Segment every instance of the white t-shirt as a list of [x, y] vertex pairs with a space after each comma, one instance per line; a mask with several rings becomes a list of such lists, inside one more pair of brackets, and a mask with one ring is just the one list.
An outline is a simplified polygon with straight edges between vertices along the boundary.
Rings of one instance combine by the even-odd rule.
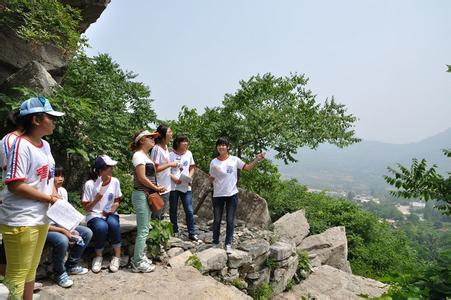
[[120, 183], [118, 179], [112, 176], [108, 185], [102, 187], [102, 182], [101, 177], [98, 177], [96, 181], [88, 180], [85, 184], [83, 190], [82, 202], [92, 202], [97, 194], [100, 190], [103, 195], [102, 199], [93, 206], [86, 216], [86, 223], [94, 217], [105, 218], [102, 213], [104, 211], [109, 212], [113, 203], [115, 199], [122, 197], [122, 193], [120, 187]]
[[155, 168], [154, 164], [148, 155], [141, 151], [136, 151], [133, 155], [132, 159], [134, 174], [134, 189], [142, 191], [150, 191], [150, 189], [140, 183], [136, 175], [136, 167], [140, 165], [144, 165], [145, 169], [145, 174], [148, 179], [153, 183], [155, 184], [156, 182]]
[[[195, 164], [191, 151], [187, 150], [184, 154], [178, 154], [174, 151], [170, 151], [170, 161], [180, 163], [181, 167], [171, 168], [170, 169], [171, 174], [175, 176], [176, 178], [180, 178], [181, 174], [189, 176], [189, 170], [190, 166], [194, 166]], [[175, 190], [180, 191], [184, 193], [191, 190], [191, 186], [186, 182], [182, 182], [181, 184], [177, 184], [171, 179], [171, 191]]]
[[[151, 158], [155, 165], [160, 165], [165, 164], [170, 162], [169, 154], [169, 150], [168, 149], [164, 149], [159, 145], [155, 145], [152, 150], [151, 154]], [[164, 186], [167, 190], [161, 194], [165, 194], [169, 192], [170, 192], [171, 188], [170, 168], [166, 168], [166, 169], [160, 172], [157, 172], [156, 176], [158, 184]]]
[[216, 158], [211, 161], [209, 174], [216, 179], [213, 182], [213, 197], [228, 197], [238, 193], [237, 184], [238, 177], [237, 174], [237, 169], [243, 169], [245, 163], [239, 158], [235, 156], [229, 155], [227, 159], [223, 160]]
[[[23, 136], [17, 138], [11, 148], [8, 158], [7, 173], [5, 181], [6, 184], [20, 179], [30, 186], [48, 195], [52, 194], [54, 187], [54, 179], [55, 163], [48, 142], [41, 140], [41, 145], [35, 145], [25, 137]], [[0, 224], [5, 224], [11, 226], [31, 226], [40, 225], [48, 223], [48, 219], [46, 215], [49, 205], [48, 203], [30, 199], [12, 193], [6, 187], [2, 205], [0, 205]]]
[[4, 136], [0, 142], [0, 162], [2, 170], [2, 181], [6, 180], [7, 171], [8, 157], [10, 150], [11, 147], [18, 136], [15, 132], [11, 132]]

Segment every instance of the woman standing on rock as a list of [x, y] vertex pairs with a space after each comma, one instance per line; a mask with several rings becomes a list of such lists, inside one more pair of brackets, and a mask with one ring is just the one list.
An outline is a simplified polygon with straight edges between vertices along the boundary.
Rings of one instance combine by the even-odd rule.
[[161, 185], [165, 187], [165, 191], [160, 194], [164, 201], [164, 206], [158, 214], [153, 216], [158, 219], [163, 219], [165, 213], [168, 206], [171, 187], [171, 176], [170, 168], [178, 166], [176, 162], [170, 162], [169, 152], [168, 145], [172, 138], [172, 129], [164, 125], [159, 125], [156, 132], [160, 134], [155, 140], [156, 145], [153, 148], [151, 154], [151, 158], [155, 165], [156, 171], [156, 176], [157, 182]]
[[84, 185], [81, 203], [88, 213], [86, 216], [87, 226], [93, 231], [93, 238], [95, 245], [95, 256], [92, 262], [92, 271], [96, 273], [100, 272], [102, 265], [103, 258], [102, 253], [108, 239], [113, 247], [114, 255], [110, 262], [109, 268], [111, 272], [117, 272], [120, 266], [121, 244], [121, 237], [119, 219], [117, 212], [122, 196], [119, 179], [112, 176], [112, 169], [118, 162], [105, 155], [101, 155], [96, 158], [93, 169], [91, 171], [90, 178]]
[[48, 100], [43, 97], [29, 98], [21, 104], [19, 116], [24, 127], [24, 133], [15, 139], [8, 156], [7, 173], [4, 181], [7, 186], [2, 205], [0, 205], [0, 228], [5, 246], [7, 262], [6, 273], [3, 283], [8, 287], [11, 299], [32, 299], [36, 270], [39, 263], [49, 226], [46, 214], [50, 204], [54, 203], [59, 199], [58, 195], [53, 193], [54, 189], [54, 172], [55, 162], [48, 143], [41, 138], [47, 135], [51, 135], [55, 127], [54, 118], [65, 114], [61, 112], [54, 111]]
[[257, 163], [265, 158], [265, 153], [261, 153], [249, 164], [244, 163], [239, 157], [229, 155], [229, 150], [230, 146], [229, 142], [226, 138], [222, 137], [217, 140], [216, 145], [217, 157], [210, 162], [209, 180], [213, 183], [213, 211], [214, 215], [213, 230], [213, 241], [214, 247], [219, 247], [220, 228], [224, 206], [226, 207], [226, 216], [227, 222], [225, 244], [226, 251], [230, 253], [232, 249], [232, 244], [234, 228], [235, 216], [238, 203], [238, 190], [237, 186], [238, 174], [237, 170], [239, 169], [247, 171], [253, 169]]
[[154, 138], [159, 136], [159, 133], [146, 130], [141, 130], [135, 134], [129, 149], [134, 152], [132, 160], [134, 180], [133, 181], [134, 189], [132, 193], [132, 203], [136, 211], [137, 229], [134, 251], [134, 255], [131, 261], [132, 271], [145, 273], [154, 271], [155, 267], [144, 252], [149, 231], [149, 222], [151, 217], [151, 213], [146, 194], [155, 192], [162, 193], [166, 190], [163, 186], [159, 186], [156, 182], [156, 177], [155, 166], [149, 156], [149, 151], [154, 147], [155, 143]]

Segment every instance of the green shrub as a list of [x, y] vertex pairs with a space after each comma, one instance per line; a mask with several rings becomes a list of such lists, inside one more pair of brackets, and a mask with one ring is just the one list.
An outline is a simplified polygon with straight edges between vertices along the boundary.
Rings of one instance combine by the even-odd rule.
[[239, 277], [234, 279], [229, 283], [232, 285], [241, 290], [242, 290], [246, 289], [247, 285], [245, 281], [241, 278]]
[[8, 27], [15, 31], [17, 35], [27, 40], [39, 43], [51, 43], [58, 47], [70, 52], [76, 51], [80, 38], [80, 34], [78, 25], [81, 19], [80, 12], [68, 5], [63, 4], [57, 0], [7, 0], [3, 5], [3, 9], [0, 15], [0, 26]]
[[271, 257], [268, 257], [265, 262], [265, 266], [269, 268], [271, 272], [275, 270], [277, 266], [277, 261]]
[[252, 293], [251, 291], [251, 296], [256, 300], [266, 300], [271, 298], [273, 292], [271, 287], [268, 283], [264, 283], [259, 286], [253, 289]]
[[298, 266], [296, 272], [297, 277], [301, 280], [306, 278], [306, 273], [307, 275], [309, 271], [310, 273], [310, 266], [309, 262], [308, 253], [305, 251], [301, 250], [297, 252], [298, 258]]
[[200, 272], [202, 272], [203, 268], [202, 264], [198, 256], [196, 255], [192, 255], [186, 260], [185, 265], [194, 267], [196, 269]]
[[157, 256], [161, 254], [161, 246], [165, 247], [168, 241], [173, 234], [173, 227], [170, 222], [165, 220], [161, 221], [157, 220], [150, 220], [151, 229], [147, 238], [148, 252], [153, 256]]

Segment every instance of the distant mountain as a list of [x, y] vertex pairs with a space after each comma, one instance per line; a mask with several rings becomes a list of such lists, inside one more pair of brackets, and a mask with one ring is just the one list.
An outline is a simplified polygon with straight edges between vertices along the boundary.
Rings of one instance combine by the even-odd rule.
[[382, 193], [388, 188], [382, 176], [388, 174], [387, 166], [395, 167], [397, 163], [410, 166], [412, 158], [426, 159], [429, 165], [435, 164], [439, 165], [439, 172], [444, 173], [451, 170], [451, 159], [445, 157], [441, 149], [451, 148], [451, 127], [443, 132], [419, 142], [406, 144], [394, 144], [372, 141], [363, 141], [357, 144], [341, 149], [329, 144], [322, 145], [315, 150], [301, 148], [295, 157], [299, 162], [287, 166], [283, 162], [277, 161], [280, 171], [285, 178], [295, 178], [301, 183], [312, 187], [333, 190], [369, 192], [376, 194]]

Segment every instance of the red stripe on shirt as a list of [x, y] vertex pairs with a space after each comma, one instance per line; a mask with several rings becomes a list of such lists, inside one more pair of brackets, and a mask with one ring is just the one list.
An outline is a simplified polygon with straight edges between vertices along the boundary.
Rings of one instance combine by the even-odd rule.
[[6, 180], [5, 179], [5, 184], [7, 184], [11, 182], [18, 181], [25, 181], [26, 179], [26, 177], [22, 177], [24, 178], [13, 178]]
[[14, 165], [14, 169], [12, 175], [11, 174], [11, 179], [15, 178], [16, 177], [17, 167], [18, 157], [19, 151], [19, 147], [22, 139], [23, 138], [19, 137], [18, 138], [15, 149]]

